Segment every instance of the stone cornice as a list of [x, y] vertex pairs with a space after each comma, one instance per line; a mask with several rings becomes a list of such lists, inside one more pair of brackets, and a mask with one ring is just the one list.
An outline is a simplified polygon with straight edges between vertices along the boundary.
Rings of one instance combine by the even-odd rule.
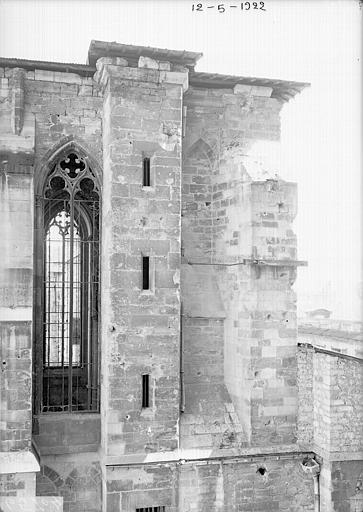
[[0, 474], [28, 473], [36, 472], [40, 472], [40, 467], [38, 462], [34, 454], [30, 451], [25, 451], [21, 452], [0, 452]]
[[107, 57], [101, 57], [97, 62], [96, 66], [97, 70], [94, 76], [94, 80], [100, 85], [103, 92], [107, 86], [110, 76], [118, 79], [163, 84], [161, 83], [180, 85], [184, 92], [188, 89], [188, 70], [180, 71], [170, 71], [163, 69], [155, 69], [155, 67], [128, 67], [128, 63], [125, 59], [118, 57], [113, 58]]
[[[272, 88], [271, 97], [278, 99], [283, 102], [288, 101], [311, 85], [305, 82], [298, 82], [276, 79], [228, 75], [194, 71], [193, 66], [188, 66], [184, 64], [189, 70], [189, 81], [190, 85], [196, 88], [227, 89], [233, 89], [237, 85], [243, 85], [251, 88], [250, 95], [263, 96], [267, 96], [267, 90]], [[92, 65], [73, 63], [64, 63], [0, 57], [0, 67], [9, 68], [20, 67], [26, 70], [44, 70], [76, 74], [80, 76], [92, 77], [96, 70], [95, 64], [97, 59], [91, 59]], [[158, 57], [167, 61], [168, 57], [166, 52], [165, 54], [159, 54]], [[127, 61], [129, 66], [137, 66], [137, 62]], [[174, 62], [169, 54], [169, 61]], [[109, 58], [118, 58], [110, 56]]]
[[120, 57], [126, 59], [133, 68], [138, 65], [139, 58], [142, 56], [161, 61], [166, 61], [178, 65], [194, 68], [197, 61], [204, 55], [196, 52], [165, 49], [116, 43], [117, 42], [108, 42], [91, 40], [88, 55], [88, 63], [91, 65], [95, 65], [98, 60], [103, 57], [115, 58]]

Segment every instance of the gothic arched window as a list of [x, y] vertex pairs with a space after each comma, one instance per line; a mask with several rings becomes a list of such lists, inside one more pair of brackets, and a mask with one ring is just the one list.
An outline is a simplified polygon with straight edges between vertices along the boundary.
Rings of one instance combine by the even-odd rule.
[[78, 156], [74, 150], [69, 150], [52, 168], [48, 175], [39, 202], [38, 243], [43, 244], [38, 253], [42, 254], [38, 289], [41, 321], [36, 332], [37, 339], [36, 392], [37, 412], [86, 411], [97, 411], [99, 406], [98, 361], [99, 253], [100, 193], [98, 182], [86, 159]]

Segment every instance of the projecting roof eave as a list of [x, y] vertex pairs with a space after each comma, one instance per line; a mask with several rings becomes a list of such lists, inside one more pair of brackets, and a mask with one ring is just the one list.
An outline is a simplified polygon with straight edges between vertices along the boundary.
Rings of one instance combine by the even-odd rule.
[[310, 325], [298, 325], [298, 334], [307, 334], [320, 336], [324, 336], [332, 338], [340, 338], [348, 340], [363, 341], [363, 331], [357, 332], [351, 332], [342, 330], [318, 327]]
[[88, 64], [94, 66], [100, 57], [121, 57], [126, 59], [131, 67], [137, 66], [140, 56], [149, 57], [161, 61], [167, 61], [187, 67], [192, 68], [196, 65], [197, 61], [201, 58], [203, 54], [184, 50], [174, 50], [124, 44], [113, 42], [96, 41], [92, 39], [88, 53]]
[[[140, 55], [146, 55], [144, 49], [152, 51], [148, 54], [159, 60], [168, 59], [175, 63], [179, 63], [185, 66], [190, 64], [189, 82], [192, 87], [221, 89], [232, 89], [236, 84], [270, 87], [273, 89], [271, 97], [284, 101], [288, 101], [305, 88], [310, 86], [310, 83], [286, 81], [275, 79], [236, 76], [202, 72], [197, 72], [193, 70], [194, 64], [203, 55], [199, 53], [165, 50], [160, 50], [155, 48], [141, 47], [134, 47], [130, 45], [119, 45], [115, 43], [103, 43], [103, 45], [110, 45], [123, 46], [132, 49], [138, 48], [138, 53], [127, 54], [127, 52], [123, 54], [126, 59], [128, 55], [129, 64], [137, 66], [137, 61]], [[13, 58], [8, 58], [0, 57], [0, 67], [9, 68], [19, 67], [28, 70], [35, 70], [35, 69], [79, 74], [77, 75], [92, 77], [96, 70], [95, 65], [86, 64], [53, 62]], [[98, 56], [94, 55], [93, 63], [102, 55], [111, 55], [104, 51]], [[119, 52], [117, 56], [122, 56]], [[154, 51], [158, 53], [151, 53]]]
[[226, 88], [233, 89], [233, 87], [239, 84], [244, 85], [268, 87], [272, 88], [273, 90], [271, 97], [279, 99], [283, 101], [288, 101], [304, 89], [310, 86], [310, 83], [304, 82], [297, 82], [275, 79], [252, 77], [247, 77], [209, 73], [192, 71], [189, 76], [189, 84], [194, 87], [205, 88]]
[[92, 77], [96, 70], [95, 67], [87, 65], [75, 63], [67, 63], [43, 61], [13, 58], [0, 57], [0, 67], [9, 68], [21, 68], [28, 71], [41, 70], [60, 72], [77, 74], [81, 76], [85, 76]]

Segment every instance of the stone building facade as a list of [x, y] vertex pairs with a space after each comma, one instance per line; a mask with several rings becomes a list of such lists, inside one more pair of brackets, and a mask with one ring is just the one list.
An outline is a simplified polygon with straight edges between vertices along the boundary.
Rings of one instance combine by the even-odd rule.
[[[0, 317], [2, 352], [1, 393], [1, 507], [6, 510], [63, 510], [67, 512], [169, 512], [316, 511], [321, 500], [321, 512], [333, 510], [351, 511], [348, 493], [343, 505], [319, 498], [318, 472], [321, 466], [325, 489], [343, 485], [338, 474], [359, 481], [357, 455], [338, 460], [330, 455], [339, 452], [341, 437], [333, 428], [333, 415], [342, 413], [347, 453], [358, 449], [359, 426], [352, 428], [339, 397], [334, 405], [320, 373], [318, 364], [333, 367], [328, 355], [316, 355], [310, 343], [297, 344], [296, 297], [292, 288], [299, 263], [292, 224], [296, 213], [296, 185], [282, 180], [272, 166], [265, 148], [277, 152], [280, 138], [280, 112], [284, 104], [308, 84], [276, 80], [220, 75], [194, 71], [201, 54], [91, 41], [87, 65], [0, 59], [1, 304]], [[357, 420], [363, 413], [346, 381]]]
[[298, 436], [300, 444], [312, 447], [321, 465], [320, 480], [320, 507], [321, 511], [358, 512], [363, 510], [363, 408], [362, 404], [363, 392], [363, 348], [362, 323], [340, 322], [328, 319], [300, 323], [298, 331], [298, 379], [299, 397]]

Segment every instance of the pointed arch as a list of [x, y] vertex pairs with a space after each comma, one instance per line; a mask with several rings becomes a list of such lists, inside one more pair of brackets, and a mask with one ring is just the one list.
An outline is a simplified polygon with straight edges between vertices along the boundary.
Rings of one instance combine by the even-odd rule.
[[212, 226], [213, 222], [213, 185], [215, 165], [215, 156], [211, 147], [204, 139], [198, 138], [194, 143], [187, 147], [184, 153], [183, 166], [185, 174], [182, 171], [183, 194], [183, 218], [182, 241], [183, 253], [186, 259], [197, 261], [206, 261], [210, 256], [212, 249], [212, 241], [210, 233], [201, 238], [200, 233], [201, 220]]
[[213, 150], [209, 144], [202, 138], [200, 138], [194, 142], [188, 149], [186, 152], [186, 156], [189, 157], [200, 155], [201, 157], [205, 158], [209, 161], [211, 166], [212, 166], [215, 159], [215, 154]]
[[71, 135], [61, 139], [61, 140], [46, 152], [36, 165], [34, 175], [34, 185], [35, 195], [37, 196], [41, 194], [44, 183], [51, 169], [60, 158], [73, 151], [80, 156], [85, 159], [95, 175], [100, 188], [102, 187], [102, 168], [92, 149], [80, 138]]
[[34, 413], [50, 412], [99, 411], [98, 357], [99, 266], [100, 248], [101, 169], [96, 159], [90, 155], [84, 145], [72, 137], [67, 137], [46, 153], [36, 167], [35, 250], [34, 291], [34, 360], [35, 364], [34, 397]]

